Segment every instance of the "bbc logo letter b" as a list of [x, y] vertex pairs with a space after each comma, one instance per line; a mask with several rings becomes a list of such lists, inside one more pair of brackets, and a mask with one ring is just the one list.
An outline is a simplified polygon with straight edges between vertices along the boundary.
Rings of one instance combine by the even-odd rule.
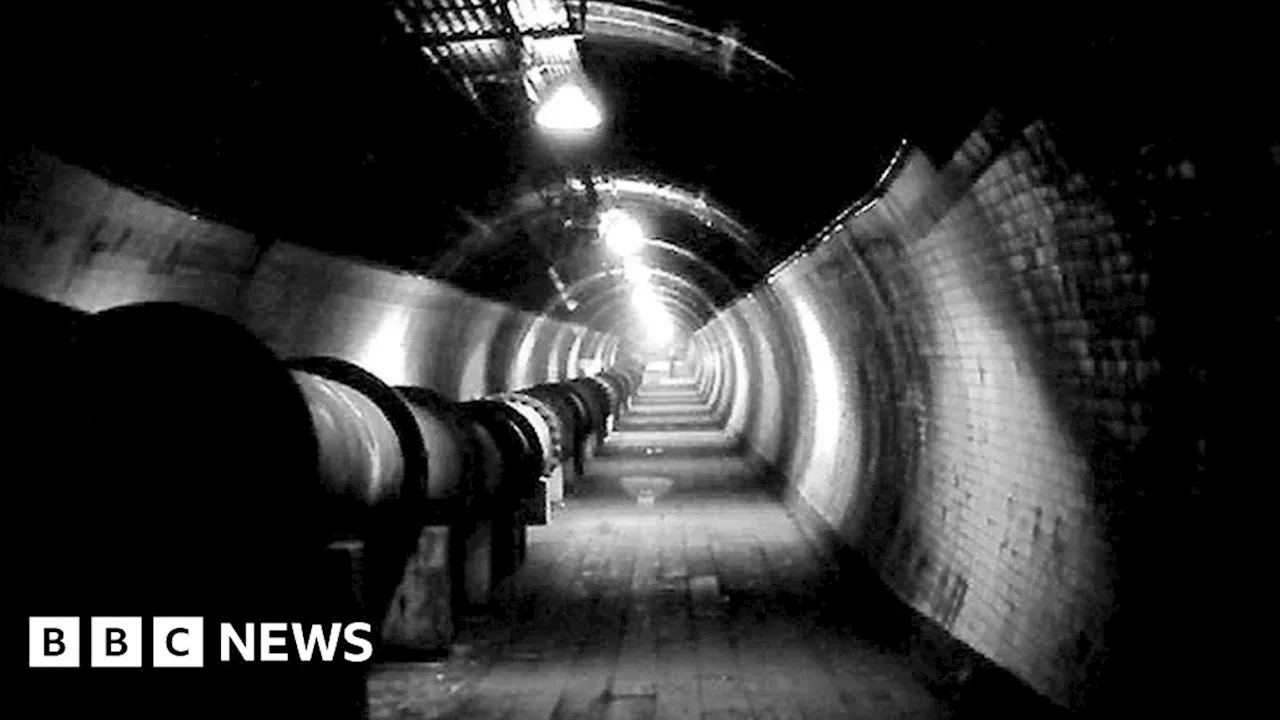
[[92, 617], [91, 628], [90, 658], [92, 667], [118, 667], [137, 668], [142, 667], [142, 617]]
[[157, 668], [176, 667], [203, 667], [204, 652], [203, 641], [203, 617], [155, 617], [153, 621], [153, 666]]
[[79, 667], [80, 660], [79, 627], [79, 617], [29, 617], [29, 667]]

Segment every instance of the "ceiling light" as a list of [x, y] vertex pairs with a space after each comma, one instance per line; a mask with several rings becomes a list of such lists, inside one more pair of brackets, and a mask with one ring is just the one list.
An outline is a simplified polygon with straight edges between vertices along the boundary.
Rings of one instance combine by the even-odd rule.
[[665, 345], [671, 342], [675, 336], [674, 322], [664, 305], [650, 292], [637, 291], [633, 296], [633, 302], [641, 325], [649, 341], [659, 345]]
[[651, 274], [649, 268], [634, 256], [627, 256], [623, 262], [623, 275], [631, 282], [637, 284], [642, 284], [646, 283], [650, 280]]
[[599, 227], [602, 239], [616, 252], [623, 255], [629, 255], [639, 250], [645, 242], [644, 232], [640, 225], [633, 217], [618, 208], [612, 208], [601, 214]]
[[646, 328], [650, 340], [656, 344], [665, 345], [671, 342], [674, 338], [674, 329], [670, 320], [665, 314], [646, 318]]
[[602, 121], [601, 113], [589, 99], [581, 87], [569, 83], [555, 91], [536, 113], [535, 120], [539, 126], [551, 130], [590, 130], [600, 125]]
[[662, 308], [661, 304], [653, 290], [647, 285], [637, 285], [632, 290], [632, 298], [633, 302], [637, 308], [645, 311]]

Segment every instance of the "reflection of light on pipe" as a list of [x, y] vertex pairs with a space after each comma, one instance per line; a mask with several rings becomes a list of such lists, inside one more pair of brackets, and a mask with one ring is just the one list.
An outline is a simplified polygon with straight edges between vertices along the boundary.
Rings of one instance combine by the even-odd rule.
[[590, 101], [581, 87], [570, 84], [562, 87], [553, 93], [537, 112], [535, 120], [539, 126], [552, 130], [590, 130], [600, 125], [602, 121], [601, 112]]
[[645, 239], [643, 229], [635, 219], [623, 210], [616, 208], [611, 208], [601, 214], [599, 225], [601, 237], [608, 246], [617, 253], [624, 255], [629, 255], [637, 251], [643, 246]]
[[405, 364], [406, 354], [405, 342], [410, 320], [408, 308], [402, 307], [393, 307], [384, 312], [375, 330], [365, 345], [356, 362], [361, 367], [389, 385], [404, 385], [411, 384], [406, 372]]

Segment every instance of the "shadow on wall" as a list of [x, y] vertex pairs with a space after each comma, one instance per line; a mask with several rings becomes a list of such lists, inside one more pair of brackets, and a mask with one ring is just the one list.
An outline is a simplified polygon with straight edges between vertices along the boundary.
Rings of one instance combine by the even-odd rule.
[[88, 312], [136, 302], [164, 300], [185, 303], [230, 316], [245, 325], [282, 357], [335, 356], [359, 365], [389, 384], [427, 387], [453, 399], [465, 399], [542, 381], [580, 375], [566, 343], [600, 347], [608, 340], [600, 333], [546, 319], [467, 294], [437, 280], [382, 269], [279, 242], [268, 245], [245, 233], [161, 204], [34, 150], [7, 160], [7, 185], [15, 190], [5, 208], [0, 253], [3, 286]]
[[[882, 198], [838, 219], [814, 247], [713, 321], [704, 334], [742, 337], [751, 384], [786, 386], [785, 392], [752, 392], [746, 439], [790, 478], [790, 498], [818, 534], [853, 549], [901, 599], [935, 625], [1064, 707], [1095, 709], [1121, 696], [1163, 697], [1162, 683], [1193, 671], [1170, 667], [1177, 642], [1154, 618], [1167, 611], [1193, 616], [1209, 591], [1173, 590], [1172, 579], [1216, 576], [1184, 533], [1207, 489], [1206, 356], [1197, 350], [1207, 317], [1175, 285], [1195, 263], [1186, 241], [1208, 230], [1209, 209], [1190, 211], [1207, 193], [1201, 168], [1214, 164], [1176, 137], [1148, 145], [1114, 133], [1106, 145], [1069, 144], [1059, 138], [1095, 137], [1070, 121], [1014, 123], [993, 112], [946, 168], [937, 169], [918, 151], [907, 158]], [[790, 366], [763, 362], [760, 342], [790, 349]], [[798, 428], [794, 442], [772, 446], [769, 435], [784, 426]], [[1181, 636], [1194, 648], [1210, 641], [1196, 629]]]

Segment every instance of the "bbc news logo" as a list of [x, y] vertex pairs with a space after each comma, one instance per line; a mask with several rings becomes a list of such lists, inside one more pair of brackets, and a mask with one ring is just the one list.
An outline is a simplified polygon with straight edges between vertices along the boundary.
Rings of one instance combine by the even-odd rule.
[[[219, 660], [223, 663], [250, 662], [288, 662], [295, 659], [304, 662], [367, 662], [372, 655], [371, 628], [367, 622], [308, 625], [297, 623], [248, 623], [240, 627], [230, 623], [221, 623], [219, 627]], [[202, 617], [153, 617], [150, 648], [151, 668], [199, 668], [205, 665], [205, 623]], [[143, 617], [91, 617], [89, 638], [89, 666], [96, 668], [143, 668]], [[30, 617], [29, 622], [29, 667], [76, 668], [81, 666], [81, 617]]]

